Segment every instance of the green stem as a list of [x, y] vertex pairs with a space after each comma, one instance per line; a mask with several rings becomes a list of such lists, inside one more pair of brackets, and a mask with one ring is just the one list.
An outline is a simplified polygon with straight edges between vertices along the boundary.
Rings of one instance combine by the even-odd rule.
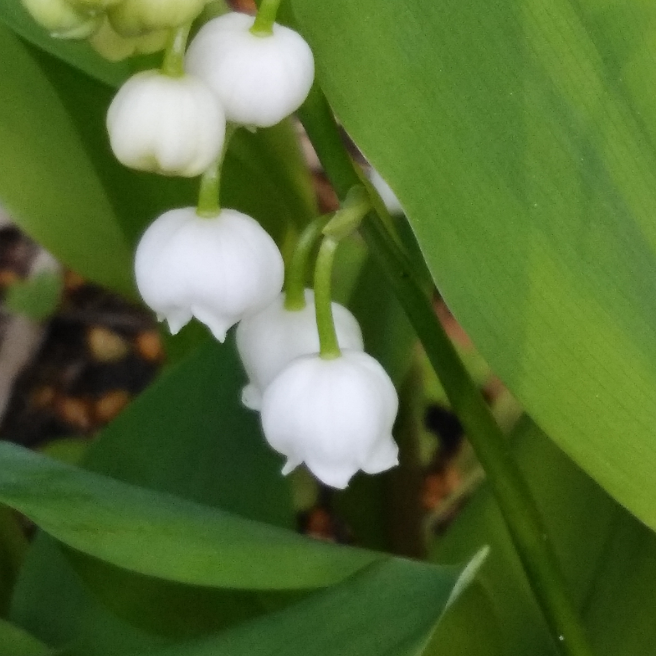
[[[372, 253], [383, 269], [395, 293], [414, 327], [456, 413], [464, 427], [496, 497], [532, 589], [546, 619], [555, 642], [561, 653], [568, 656], [590, 656], [592, 652], [567, 588], [556, 556], [529, 488], [508, 448], [507, 440], [497, 425], [477, 387], [470, 377], [437, 317], [408, 260], [374, 214], [363, 222], [360, 230]], [[343, 144], [331, 111], [325, 98], [316, 87], [300, 111], [300, 117], [315, 149], [338, 195], [343, 198], [359, 180], [355, 167]]]
[[171, 31], [164, 57], [161, 69], [162, 73], [171, 77], [180, 77], [184, 76], [184, 58], [189, 34], [191, 27], [191, 23], [189, 23]]
[[307, 225], [301, 234], [294, 250], [291, 261], [287, 269], [284, 291], [285, 295], [285, 310], [294, 311], [302, 310], [305, 306], [305, 289], [310, 259], [317, 244], [322, 235], [323, 230], [332, 215], [324, 215], [316, 218]]
[[220, 184], [223, 165], [230, 141], [238, 126], [229, 123], [226, 127], [224, 142], [221, 153], [205, 172], [202, 176], [200, 184], [198, 203], [196, 212], [198, 216], [206, 218], [215, 218], [220, 212]]
[[281, 0], [263, 0], [260, 4], [254, 23], [250, 30], [253, 35], [263, 37], [270, 36], [273, 32], [273, 26], [276, 20], [278, 10]]
[[341, 356], [341, 351], [338, 342], [332, 312], [332, 303], [331, 286], [334, 257], [339, 242], [331, 237], [324, 237], [320, 247], [316, 262], [314, 282], [314, 293], [317, 325], [319, 334], [320, 346], [320, 356], [324, 359], [334, 359]]

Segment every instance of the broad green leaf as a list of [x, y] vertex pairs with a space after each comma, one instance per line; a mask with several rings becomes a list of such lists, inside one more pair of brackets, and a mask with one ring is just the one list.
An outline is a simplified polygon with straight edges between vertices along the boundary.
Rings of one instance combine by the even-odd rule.
[[344, 128], [393, 188], [404, 207], [440, 291], [489, 364], [552, 439], [611, 494], [651, 527], [656, 529], [656, 452], [652, 430], [656, 422], [656, 285], [653, 274], [656, 267], [656, 182], [654, 62], [656, 55], [656, 6], [646, 2], [546, 0], [488, 2], [375, 0], [319, 2], [291, 0], [297, 20], [316, 55], [318, 78]]
[[313, 541], [293, 533], [164, 493], [158, 493], [55, 461], [9, 443], [0, 444], [0, 501], [23, 513], [49, 534], [73, 548], [128, 570], [173, 581], [210, 587], [245, 589], [304, 589], [329, 585], [342, 579], [381, 557], [374, 553]]
[[51, 652], [45, 645], [21, 629], [0, 618], [0, 656], [44, 656]]
[[155, 656], [208, 656], [216, 654], [229, 654], [233, 656], [295, 656], [299, 654], [310, 656], [420, 656], [431, 632], [451, 601], [460, 594], [472, 575], [471, 570], [460, 576], [457, 568], [437, 568], [410, 561], [392, 560], [374, 564], [362, 572], [336, 586], [316, 594], [301, 602], [284, 610], [250, 622], [218, 636], [194, 643], [181, 644], [157, 652]]
[[68, 266], [92, 280], [128, 294], [132, 294], [131, 257], [108, 197], [58, 96], [24, 45], [6, 28], [0, 25], [0, 78], [3, 90], [0, 99], [0, 154], [3, 164], [0, 174], [0, 201], [18, 225]]

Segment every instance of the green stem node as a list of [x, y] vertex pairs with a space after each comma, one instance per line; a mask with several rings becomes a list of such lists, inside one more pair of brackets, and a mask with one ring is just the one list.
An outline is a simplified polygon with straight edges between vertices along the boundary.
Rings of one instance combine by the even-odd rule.
[[221, 209], [219, 201], [221, 176], [224, 161], [230, 141], [238, 126], [229, 123], [226, 127], [226, 132], [224, 142], [221, 153], [205, 172], [202, 176], [200, 185], [197, 209], [196, 214], [201, 217], [206, 218], [214, 218], [220, 213]]
[[301, 311], [305, 306], [305, 289], [310, 259], [317, 244], [322, 235], [323, 230], [332, 215], [324, 215], [314, 219], [304, 229], [299, 238], [293, 253], [291, 261], [287, 269], [284, 292], [285, 296], [284, 308], [289, 311]]
[[191, 27], [191, 22], [171, 31], [167, 45], [161, 69], [162, 74], [172, 77], [183, 77], [185, 73], [184, 68], [184, 58], [189, 34]]
[[324, 359], [334, 359], [341, 356], [341, 351], [338, 342], [333, 318], [331, 288], [333, 265], [335, 253], [339, 242], [331, 237], [324, 237], [319, 250], [316, 263], [314, 281], [314, 291], [316, 316], [320, 345], [320, 357]]
[[362, 220], [372, 208], [371, 200], [367, 191], [362, 185], [356, 185], [350, 189], [342, 206], [335, 214], [333, 218], [328, 222], [323, 231], [324, 235], [332, 237], [338, 241], [348, 236], [358, 228]]
[[249, 31], [254, 35], [260, 37], [266, 37], [273, 34], [273, 26], [276, 20], [277, 13], [281, 0], [262, 0], [253, 25]]

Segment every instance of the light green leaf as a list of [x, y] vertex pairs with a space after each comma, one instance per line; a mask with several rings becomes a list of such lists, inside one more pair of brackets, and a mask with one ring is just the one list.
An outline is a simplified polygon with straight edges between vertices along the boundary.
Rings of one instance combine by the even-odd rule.
[[132, 294], [131, 256], [108, 197], [58, 96], [26, 48], [15, 36], [0, 24], [0, 79], [3, 85], [0, 100], [0, 157], [3, 163], [0, 173], [0, 201], [18, 225], [65, 264], [82, 275], [124, 293]]
[[316, 55], [318, 78], [345, 129], [395, 191], [405, 209], [441, 293], [486, 360], [551, 438], [616, 498], [651, 527], [656, 529], [656, 448], [652, 433], [656, 420], [656, 221], [655, 85], [646, 81], [654, 79], [656, 6], [649, 2], [538, 0], [490, 2], [374, 0], [292, 1], [296, 17]]
[[50, 649], [27, 633], [21, 629], [0, 618], [0, 656], [44, 656], [51, 653]]
[[468, 584], [471, 571], [459, 578], [458, 568], [438, 568], [411, 561], [391, 560], [374, 564], [362, 572], [334, 587], [313, 595], [302, 602], [284, 610], [250, 622], [218, 636], [194, 643], [182, 644], [157, 652], [155, 656], [207, 656], [219, 654], [234, 656], [296, 656], [301, 653], [307, 656], [406, 656], [421, 654], [434, 627], [445, 611], [457, 587]]
[[342, 579], [381, 557], [374, 553], [316, 542], [289, 532], [163, 493], [157, 493], [61, 463], [9, 443], [0, 443], [0, 500], [26, 515], [53, 537], [76, 549], [132, 571], [169, 580], [202, 586], [244, 589], [304, 589], [329, 585]]

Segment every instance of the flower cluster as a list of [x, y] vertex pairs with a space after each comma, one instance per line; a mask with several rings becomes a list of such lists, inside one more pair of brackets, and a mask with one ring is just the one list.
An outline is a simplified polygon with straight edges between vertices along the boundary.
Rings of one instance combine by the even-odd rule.
[[331, 258], [339, 238], [325, 237], [331, 247], [329, 261], [318, 258], [314, 291], [302, 287], [307, 263], [302, 256], [289, 288], [282, 292], [285, 275], [283, 260], [275, 243], [255, 219], [233, 209], [220, 208], [218, 196], [220, 172], [229, 136], [236, 127], [263, 128], [275, 125], [296, 110], [307, 97], [314, 79], [314, 60], [309, 46], [297, 32], [275, 23], [276, 0], [266, 0], [257, 17], [232, 12], [206, 22], [186, 48], [191, 24], [207, 0], [22, 0], [34, 17], [57, 37], [89, 38], [98, 51], [113, 59], [167, 46], [162, 68], [137, 73], [120, 88], [107, 111], [107, 126], [111, 147], [118, 160], [131, 168], [164, 175], [191, 177], [202, 175], [198, 207], [173, 208], [159, 217], [147, 228], [138, 246], [135, 261], [136, 283], [144, 300], [175, 334], [194, 317], [208, 326], [217, 341], [225, 341], [227, 331], [237, 323], [237, 344], [249, 381], [241, 396], [245, 406], [261, 412], [263, 432], [270, 445], [286, 457], [285, 474], [303, 462], [326, 484], [343, 489], [358, 469], [374, 474], [398, 463], [398, 449], [390, 434], [399, 404], [394, 386], [381, 366], [363, 351], [361, 328], [349, 310], [330, 301]]

